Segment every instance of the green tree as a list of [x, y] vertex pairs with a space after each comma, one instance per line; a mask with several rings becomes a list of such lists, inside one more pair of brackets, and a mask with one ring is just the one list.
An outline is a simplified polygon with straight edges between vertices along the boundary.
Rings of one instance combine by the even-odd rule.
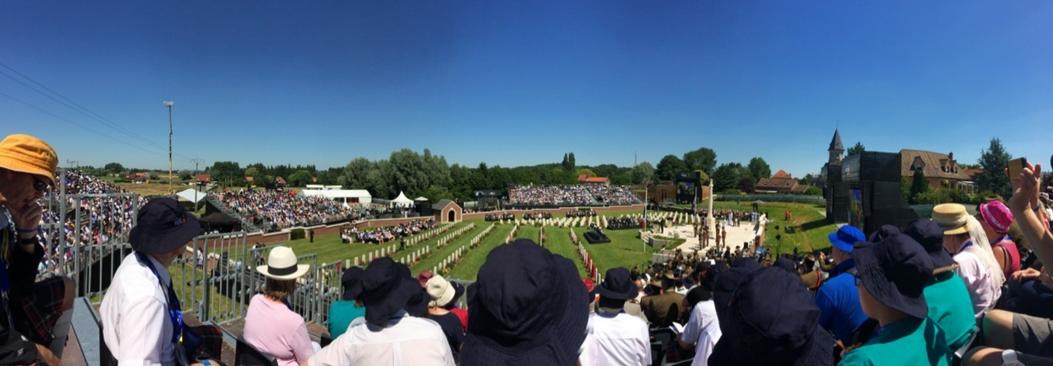
[[588, 168], [578, 168], [576, 174], [578, 176], [586, 175], [584, 176], [593, 177], [598, 175], [592, 170]]
[[291, 174], [288, 178], [288, 183], [293, 187], [303, 187], [307, 184], [310, 184], [312, 181], [312, 177], [311, 173], [306, 170], [297, 170]]
[[344, 168], [339, 180], [339, 183], [345, 187], [354, 189], [366, 187], [368, 186], [368, 177], [371, 170], [375, 169], [375, 164], [364, 158], [356, 158], [349, 162]]
[[[771, 170], [769, 166], [763, 158], [759, 157], [755, 157], [750, 160], [748, 165], [748, 169], [752, 178], [756, 181], [762, 178], [769, 178], [771, 175]], [[744, 190], [743, 191], [749, 192], [752, 190]]]
[[214, 181], [224, 185], [241, 185], [244, 178], [243, 172], [237, 162], [227, 161], [218, 161], [213, 163], [212, 167], [208, 170]]
[[923, 169], [919, 168], [914, 170], [912, 181], [910, 188], [910, 195], [909, 204], [919, 204], [919, 199], [929, 192], [929, 185], [924, 174]]
[[661, 159], [656, 168], [656, 175], [659, 180], [670, 181], [675, 179], [677, 175], [688, 171], [686, 164], [681, 159], [674, 155], [667, 155]]
[[992, 138], [989, 147], [982, 152], [978, 162], [982, 167], [983, 171], [975, 178], [977, 187], [982, 191], [990, 191], [1005, 197], [1011, 197], [1011, 188], [1009, 178], [1005, 172], [1009, 161], [1012, 157], [1005, 149], [998, 138]]
[[714, 150], [706, 147], [702, 147], [698, 149], [684, 153], [683, 160], [689, 170], [701, 170], [707, 173], [707, 175], [712, 175], [713, 172], [716, 165], [716, 154]]
[[112, 162], [107, 164], [106, 164], [103, 169], [109, 174], [118, 174], [122, 173], [125, 169], [122, 164], [116, 162]]
[[736, 187], [739, 190], [746, 193], [752, 193], [754, 189], [754, 183], [755, 183], [753, 178], [749, 176], [740, 177], [739, 181]]
[[631, 180], [633, 184], [642, 184], [646, 181], [652, 179], [655, 173], [655, 169], [650, 163], [645, 161], [638, 164], [632, 168], [631, 176]]
[[244, 175], [248, 177], [258, 177], [260, 173], [258, 168], [254, 166], [248, 166], [244, 171]]
[[846, 153], [847, 155], [845, 156], [858, 155], [865, 151], [865, 147], [860, 143], [862, 142], [857, 142], [856, 144], [848, 149]]
[[743, 177], [751, 177], [748, 169], [743, 166], [739, 163], [726, 163], [720, 165], [715, 171], [712, 177], [714, 184], [714, 189], [719, 192], [731, 189], [735, 189]]

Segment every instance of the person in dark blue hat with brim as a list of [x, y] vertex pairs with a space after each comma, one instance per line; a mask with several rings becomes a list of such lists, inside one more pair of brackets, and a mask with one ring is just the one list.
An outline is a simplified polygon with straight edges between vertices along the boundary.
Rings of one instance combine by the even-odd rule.
[[909, 236], [920, 244], [930, 256], [934, 267], [933, 276], [925, 288], [924, 294], [928, 308], [928, 317], [937, 323], [943, 329], [948, 347], [955, 352], [956, 357], [963, 356], [978, 330], [972, 308], [972, 301], [965, 283], [956, 272], [957, 265], [943, 246], [943, 229], [935, 222], [929, 219], [919, 219], [905, 226], [903, 233]]
[[584, 366], [599, 365], [649, 365], [651, 361], [650, 337], [647, 323], [638, 317], [626, 313], [623, 308], [626, 301], [636, 297], [639, 290], [632, 280], [630, 270], [618, 266], [608, 270], [601, 284], [595, 287], [593, 293], [599, 296], [595, 313], [590, 315], [586, 330], [586, 336], [579, 359], [580, 365]]
[[856, 262], [858, 277], [858, 292], [864, 312], [880, 324], [880, 331], [860, 347], [847, 352], [839, 365], [845, 366], [864, 365], [949, 365], [953, 354], [947, 346], [942, 329], [928, 318], [928, 307], [924, 294], [925, 287], [931, 280], [934, 266], [931, 257], [917, 241], [902, 233], [888, 232], [879, 241], [872, 243], [862, 243], [853, 248], [852, 257]]
[[469, 325], [460, 360], [462, 366], [487, 365], [574, 365], [578, 359], [578, 353], [585, 338], [588, 315], [588, 295], [573, 262], [553, 253], [529, 240], [519, 239], [491, 251], [478, 273], [478, 280], [468, 288]]
[[816, 303], [820, 310], [819, 324], [831, 332], [836, 339], [846, 343], [851, 342], [855, 333], [868, 317], [863, 313], [855, 286], [855, 263], [851, 256], [855, 243], [865, 241], [864, 233], [852, 225], [844, 225], [836, 231], [829, 234], [828, 238], [832, 248], [832, 256], [835, 266], [829, 275], [829, 279], [820, 286], [816, 294]]
[[797, 366], [829, 366], [833, 364], [833, 340], [829, 333], [818, 325], [819, 310], [812, 299], [812, 295], [802, 283], [797, 275], [781, 268], [769, 267], [758, 269], [751, 267], [736, 267], [717, 276], [718, 295], [731, 291], [731, 296], [723, 312], [718, 314], [722, 334], [707, 361], [709, 365], [752, 366], [786, 365]]

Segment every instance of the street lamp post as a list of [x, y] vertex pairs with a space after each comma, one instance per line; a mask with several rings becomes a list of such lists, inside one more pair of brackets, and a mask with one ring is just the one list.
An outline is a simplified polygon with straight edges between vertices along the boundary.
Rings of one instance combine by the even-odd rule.
[[172, 137], [173, 135], [172, 112], [174, 105], [174, 101], [163, 101], [164, 108], [167, 108], [169, 117], [169, 134], [168, 169], [168, 182], [170, 194], [175, 192], [172, 186], [173, 180], [173, 176], [172, 169], [173, 171], [172, 152]]

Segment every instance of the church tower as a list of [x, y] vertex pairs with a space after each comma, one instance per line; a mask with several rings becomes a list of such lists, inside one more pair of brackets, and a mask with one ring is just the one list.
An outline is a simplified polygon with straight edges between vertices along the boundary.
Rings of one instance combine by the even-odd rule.
[[843, 146], [841, 138], [838, 129], [835, 129], [835, 132], [829, 146], [828, 150], [829, 154], [829, 158], [828, 163], [832, 165], [840, 165], [843, 159], [843, 154], [845, 150]]

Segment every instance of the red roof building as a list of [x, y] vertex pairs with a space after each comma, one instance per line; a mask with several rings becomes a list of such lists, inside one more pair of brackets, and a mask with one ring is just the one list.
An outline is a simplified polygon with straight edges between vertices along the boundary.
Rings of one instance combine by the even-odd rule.
[[799, 184], [790, 174], [782, 170], [778, 170], [771, 178], [761, 178], [755, 186], [755, 191], [759, 193], [769, 193], [792, 194], [802, 193], [807, 190], [807, 186]]
[[609, 184], [609, 178], [605, 177], [594, 177], [582, 174], [578, 176], [578, 182], [582, 184]]

